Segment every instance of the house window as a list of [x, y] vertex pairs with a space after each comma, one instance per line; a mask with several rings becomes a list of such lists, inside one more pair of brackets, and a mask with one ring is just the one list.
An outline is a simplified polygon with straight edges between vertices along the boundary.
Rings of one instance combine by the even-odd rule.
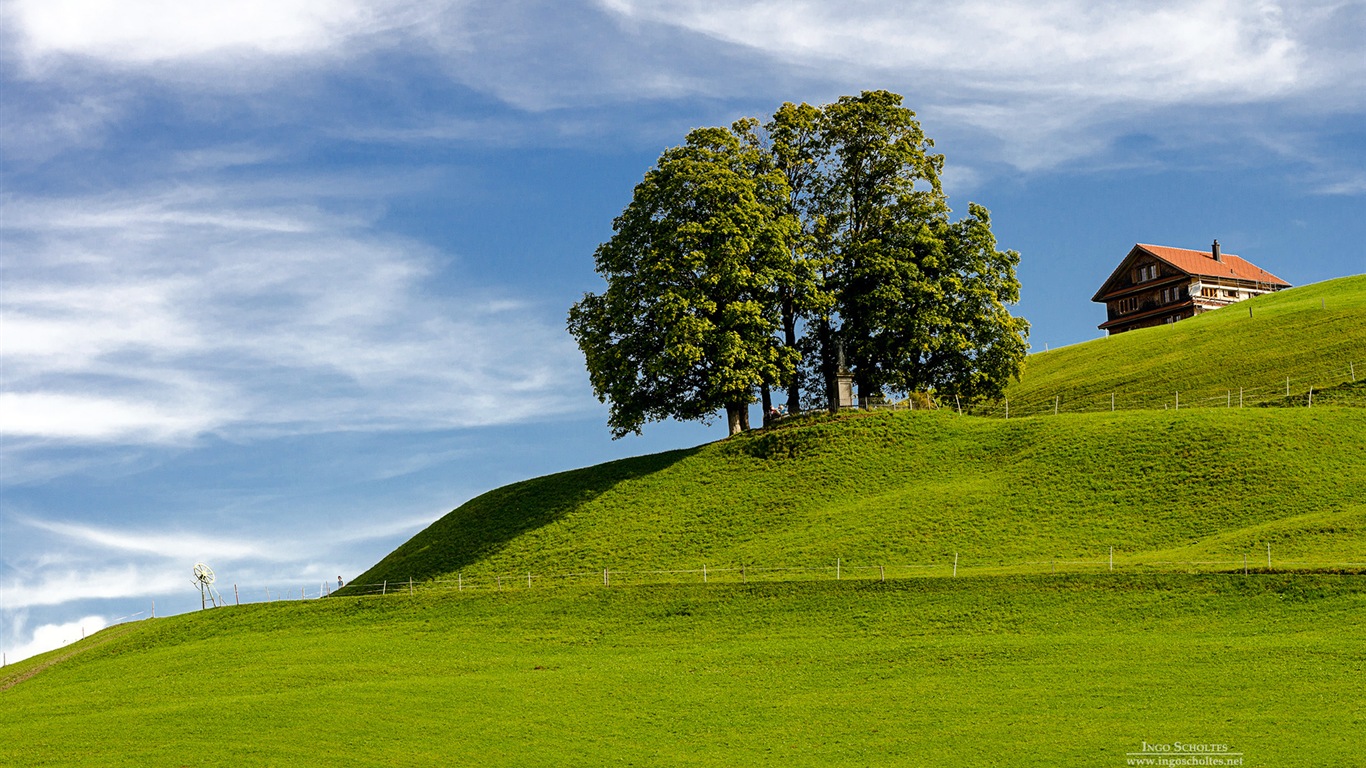
[[1232, 298], [1236, 299], [1239, 293], [1235, 290], [1225, 290], [1225, 297]]
[[1206, 287], [1201, 289], [1201, 293], [1202, 297], [1213, 298], [1217, 298], [1218, 293], [1217, 289], [1213, 288]]
[[1137, 272], [1136, 282], [1140, 283], [1149, 281], [1155, 279], [1158, 275], [1158, 268], [1156, 264], [1151, 264], [1140, 267]]

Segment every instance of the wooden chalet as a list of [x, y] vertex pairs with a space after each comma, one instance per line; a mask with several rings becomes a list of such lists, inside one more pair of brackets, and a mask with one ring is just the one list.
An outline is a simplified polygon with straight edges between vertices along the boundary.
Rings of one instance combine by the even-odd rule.
[[1112, 334], [1145, 327], [1170, 323], [1258, 295], [1290, 287], [1289, 283], [1233, 254], [1223, 254], [1217, 239], [1209, 252], [1142, 244], [1136, 244], [1093, 297], [1092, 301], [1103, 303], [1107, 306], [1107, 320], [1097, 327]]

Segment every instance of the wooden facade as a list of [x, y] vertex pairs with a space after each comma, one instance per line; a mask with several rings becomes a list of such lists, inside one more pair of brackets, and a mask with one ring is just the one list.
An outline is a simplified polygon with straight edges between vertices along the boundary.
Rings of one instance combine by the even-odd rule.
[[1136, 244], [1093, 297], [1093, 301], [1106, 304], [1108, 319], [1097, 327], [1111, 334], [1174, 322], [1261, 294], [1288, 288], [1290, 284], [1233, 254], [1223, 254], [1217, 239], [1209, 252], [1142, 244]]

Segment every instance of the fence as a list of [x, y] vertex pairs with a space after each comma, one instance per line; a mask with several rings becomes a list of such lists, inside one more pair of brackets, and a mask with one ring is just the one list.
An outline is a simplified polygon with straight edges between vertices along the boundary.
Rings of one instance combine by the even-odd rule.
[[1366, 406], [1366, 381], [1358, 381], [1356, 361], [1348, 361], [1337, 365], [1287, 370], [1221, 386], [1204, 386], [1186, 390], [1175, 384], [1169, 389], [1077, 388], [1031, 394], [1021, 398], [1004, 398], [1000, 401], [982, 405], [960, 406], [953, 402], [938, 402], [936, 406], [980, 416], [1006, 418], [1124, 410], [1175, 410], [1279, 406], [1284, 407], [1309, 407], [1332, 404]]
[[1112, 550], [1096, 558], [1044, 558], [1014, 562], [972, 561], [959, 555], [931, 564], [849, 564], [838, 558], [834, 564], [815, 566], [765, 566], [751, 565], [681, 569], [610, 569], [555, 573], [518, 572], [458, 574], [453, 578], [420, 581], [412, 579], [346, 585], [350, 595], [408, 595], [431, 590], [468, 592], [517, 591], [571, 587], [611, 587], [674, 584], [731, 584], [846, 580], [877, 581], [913, 578], [948, 578], [995, 575], [1040, 575], [1093, 573], [1258, 573], [1304, 571], [1366, 573], [1366, 553], [1338, 558], [1273, 558], [1270, 546], [1264, 551], [1243, 553], [1229, 559], [1173, 560], [1129, 557]]

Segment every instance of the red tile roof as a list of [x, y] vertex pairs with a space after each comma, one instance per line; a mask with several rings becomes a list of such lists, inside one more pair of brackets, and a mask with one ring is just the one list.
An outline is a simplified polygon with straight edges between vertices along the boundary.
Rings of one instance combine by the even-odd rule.
[[1221, 261], [1214, 261], [1212, 252], [1200, 251], [1139, 243], [1137, 247], [1183, 271], [1193, 275], [1240, 279], [1289, 286], [1287, 282], [1233, 254], [1221, 253]]

